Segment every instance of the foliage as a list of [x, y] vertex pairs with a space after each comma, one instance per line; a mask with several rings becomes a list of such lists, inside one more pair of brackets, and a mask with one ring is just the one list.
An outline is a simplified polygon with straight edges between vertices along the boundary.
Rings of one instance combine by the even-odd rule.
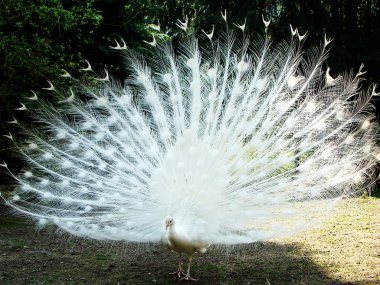
[[7, 110], [14, 108], [16, 102], [32, 89], [47, 85], [46, 78], [58, 78], [62, 67], [70, 69], [78, 68], [82, 55], [82, 51], [88, 46], [94, 44], [93, 36], [102, 21], [101, 12], [92, 7], [94, 1], [87, 1], [83, 3], [76, 1], [62, 1], [58, 0], [44, 1], [7, 0], [2, 2], [0, 10], [0, 55], [2, 59], [0, 98], [1, 105]]
[[235, 1], [145, 0], [96, 0], [86, 1], [64, 0], [3, 0], [0, 5], [0, 52], [1, 64], [0, 101], [3, 113], [0, 117], [10, 117], [5, 114], [14, 107], [16, 102], [31, 90], [45, 86], [47, 77], [57, 83], [62, 67], [73, 73], [83, 63], [83, 59], [88, 59], [92, 62], [103, 64], [112, 70], [118, 78], [126, 75], [119, 59], [109, 48], [114, 39], [123, 38], [129, 47], [143, 54], [148, 52], [142, 40], [150, 41], [153, 30], [148, 28], [148, 24], [160, 24], [162, 32], [172, 36], [180, 32], [176, 26], [177, 20], [188, 16], [190, 28], [199, 32], [201, 28], [209, 32], [214, 24], [222, 26], [221, 12], [225, 9], [230, 23], [242, 24], [246, 18], [247, 31], [263, 31], [262, 16], [273, 21], [271, 31], [274, 42], [289, 36], [289, 22], [303, 33], [308, 31], [311, 38], [308, 42], [314, 44], [327, 34], [335, 39], [330, 59], [333, 73], [338, 73], [353, 67], [357, 68], [364, 61], [370, 74], [365, 77], [371, 82], [379, 81], [380, 47], [378, 41], [380, 30], [380, 1], [370, 0], [345, 1], [341, 0], [300, 1], [295, 0], [255, 1], [239, 0]]

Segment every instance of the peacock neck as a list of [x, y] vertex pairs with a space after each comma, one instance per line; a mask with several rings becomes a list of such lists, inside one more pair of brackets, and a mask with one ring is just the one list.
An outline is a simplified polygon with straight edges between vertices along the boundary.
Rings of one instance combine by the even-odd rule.
[[167, 233], [167, 237], [169, 241], [173, 241], [172, 240], [176, 235], [176, 231], [174, 225], [170, 225], [172, 226], [168, 227]]

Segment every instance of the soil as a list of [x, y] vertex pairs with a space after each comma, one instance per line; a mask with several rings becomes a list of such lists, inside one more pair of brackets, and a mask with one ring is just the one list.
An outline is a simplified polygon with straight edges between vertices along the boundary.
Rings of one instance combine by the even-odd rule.
[[[320, 229], [303, 233], [291, 238], [262, 243], [231, 247], [220, 247], [212, 246], [206, 254], [195, 255], [191, 269], [192, 276], [200, 280], [193, 284], [301, 284], [309, 285], [338, 284], [365, 285], [380, 284], [380, 200], [375, 198], [360, 198], [343, 204], [339, 215]], [[166, 284], [180, 284], [187, 283], [168, 273], [176, 270], [178, 256], [158, 244], [112, 243], [81, 239], [57, 232], [55, 228], [37, 230], [28, 220], [9, 215], [9, 209], [0, 204], [0, 284]]]

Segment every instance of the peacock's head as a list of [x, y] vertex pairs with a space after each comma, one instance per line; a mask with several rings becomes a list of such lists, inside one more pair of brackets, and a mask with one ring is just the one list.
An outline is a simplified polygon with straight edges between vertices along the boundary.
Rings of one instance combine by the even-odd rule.
[[171, 217], [167, 217], [166, 220], [166, 229], [168, 229], [170, 227], [174, 225], [174, 219]]

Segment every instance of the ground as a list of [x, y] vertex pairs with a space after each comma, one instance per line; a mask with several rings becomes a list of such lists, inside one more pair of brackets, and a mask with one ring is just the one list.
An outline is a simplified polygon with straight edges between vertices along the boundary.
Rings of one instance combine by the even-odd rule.
[[[367, 284], [380, 284], [380, 198], [356, 198], [346, 200], [339, 208], [338, 213], [321, 228], [299, 234], [290, 238], [229, 248], [220, 248], [212, 246], [207, 253], [196, 255], [192, 269], [192, 275], [200, 280], [193, 284], [302, 284], [309, 285], [340, 284], [362, 285]], [[175, 271], [177, 258], [175, 254], [168, 251], [160, 245], [153, 245], [126, 243], [108, 243], [75, 238], [65, 235], [59, 235], [53, 229], [39, 231], [25, 219], [7, 215], [7, 209], [0, 206], [0, 284], [157, 284], [179, 284], [179, 280], [167, 273]]]

